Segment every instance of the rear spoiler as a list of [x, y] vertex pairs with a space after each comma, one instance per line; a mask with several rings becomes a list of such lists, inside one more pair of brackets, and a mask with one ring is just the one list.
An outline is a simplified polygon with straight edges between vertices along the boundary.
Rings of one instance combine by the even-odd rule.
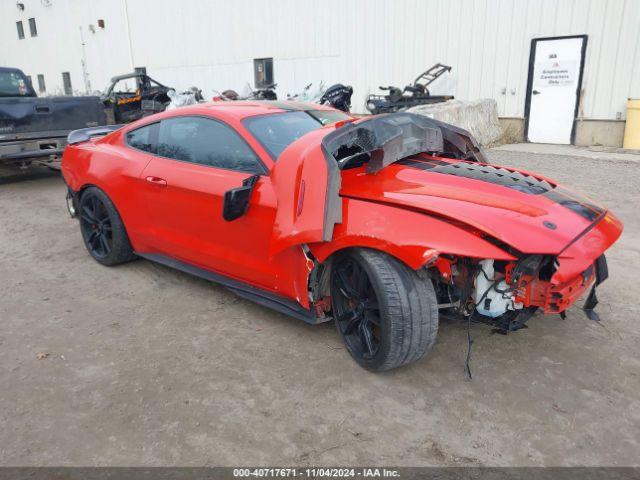
[[124, 126], [125, 125], [119, 124], [115, 125], [110, 125], [86, 128], [71, 131], [68, 135], [67, 140], [67, 144], [75, 144], [84, 142], [89, 141], [91, 137], [98, 136], [103, 136], [113, 132]]

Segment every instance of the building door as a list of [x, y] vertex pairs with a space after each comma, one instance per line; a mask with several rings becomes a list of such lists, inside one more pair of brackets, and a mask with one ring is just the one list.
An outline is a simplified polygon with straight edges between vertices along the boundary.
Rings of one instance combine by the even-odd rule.
[[587, 39], [586, 35], [575, 36], [533, 39], [531, 46], [528, 83], [525, 108], [526, 126], [526, 136], [529, 142], [559, 144], [571, 144], [574, 136], [574, 126], [577, 115]]

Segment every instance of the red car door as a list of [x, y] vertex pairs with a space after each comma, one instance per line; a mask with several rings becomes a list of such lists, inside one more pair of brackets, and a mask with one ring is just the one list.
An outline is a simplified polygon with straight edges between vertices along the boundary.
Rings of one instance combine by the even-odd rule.
[[[148, 231], [151, 245], [155, 251], [142, 253], [158, 253], [272, 290], [276, 289], [268, 252], [276, 208], [275, 196], [266, 169], [246, 142], [230, 126], [211, 118], [192, 116], [182, 116], [162, 120], [158, 131], [157, 153], [142, 173], [143, 187], [142, 197], [148, 216]], [[243, 180], [255, 174], [261, 175], [252, 194], [248, 213], [232, 221], [225, 221], [222, 212], [225, 192], [242, 185]]]

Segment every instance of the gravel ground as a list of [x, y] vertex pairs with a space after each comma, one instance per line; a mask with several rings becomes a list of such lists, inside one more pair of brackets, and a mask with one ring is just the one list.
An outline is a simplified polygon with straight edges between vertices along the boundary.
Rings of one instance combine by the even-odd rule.
[[563, 322], [558, 316], [533, 317], [529, 329], [507, 336], [491, 335], [490, 328], [474, 324], [473, 381], [466, 381], [463, 371], [466, 342], [465, 324], [444, 321], [434, 351], [415, 365], [385, 374], [371, 374], [359, 368], [349, 357], [332, 325], [310, 326], [238, 298], [220, 287], [142, 260], [111, 269], [98, 265], [84, 250], [76, 221], [69, 219], [64, 206], [64, 185], [58, 175], [35, 169], [28, 175], [0, 178], [0, 273], [4, 289], [0, 302], [0, 465], [171, 465], [300, 464], [405, 465], [640, 465], [640, 340], [638, 272], [640, 268], [639, 164], [492, 150], [493, 161], [541, 172], [591, 194], [614, 210], [627, 228], [609, 255], [610, 279], [599, 289], [601, 324], [587, 320], [579, 308], [572, 308]]

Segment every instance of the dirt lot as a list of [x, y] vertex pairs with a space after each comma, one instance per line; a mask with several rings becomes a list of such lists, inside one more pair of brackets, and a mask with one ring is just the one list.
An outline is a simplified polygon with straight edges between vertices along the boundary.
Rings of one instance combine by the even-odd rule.
[[0, 299], [0, 465], [223, 465], [246, 464], [511, 465], [640, 465], [640, 321], [638, 273], [640, 269], [640, 164], [558, 156], [493, 151], [491, 157], [502, 163], [536, 170], [585, 191], [611, 207], [625, 223], [626, 231], [609, 255], [610, 278], [600, 290], [602, 324], [587, 321], [579, 308], [573, 308], [563, 322], [558, 316], [534, 317], [528, 329], [509, 336], [491, 335], [488, 327], [474, 325], [473, 382], [466, 381], [463, 370], [467, 334], [463, 324], [442, 322], [438, 343], [428, 357], [407, 368], [376, 376], [360, 369], [349, 357], [332, 325], [310, 326], [235, 297], [225, 289], [142, 260], [111, 269], [98, 265], [84, 250], [76, 221], [69, 219], [64, 206], [64, 185], [57, 175], [35, 170], [27, 178], [0, 178], [0, 277], [3, 289]]

